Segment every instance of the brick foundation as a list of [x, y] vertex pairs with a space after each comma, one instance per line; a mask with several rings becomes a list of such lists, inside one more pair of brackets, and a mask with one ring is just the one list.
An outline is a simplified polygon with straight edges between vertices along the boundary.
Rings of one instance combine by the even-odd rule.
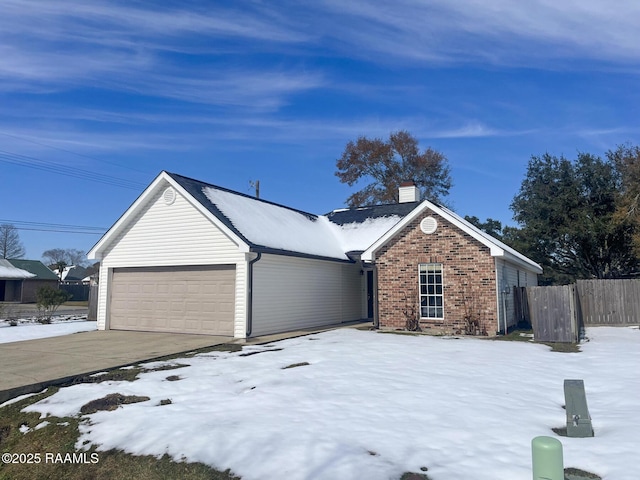
[[[408, 315], [414, 312], [416, 319], [420, 314], [418, 264], [423, 263], [441, 263], [443, 267], [443, 289], [444, 319], [421, 318], [418, 323], [423, 331], [447, 334], [464, 334], [467, 323], [464, 317], [476, 319], [479, 323], [479, 334], [495, 335], [497, 327], [496, 279], [495, 264], [489, 248], [433, 212], [427, 210], [377, 252], [375, 264], [378, 271], [378, 311], [380, 328], [405, 329]], [[430, 215], [438, 221], [438, 227], [433, 234], [424, 234], [420, 228], [420, 221]]]

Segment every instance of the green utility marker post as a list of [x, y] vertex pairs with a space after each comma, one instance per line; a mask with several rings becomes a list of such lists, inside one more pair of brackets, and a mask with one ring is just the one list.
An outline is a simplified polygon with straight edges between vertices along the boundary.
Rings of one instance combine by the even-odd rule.
[[564, 386], [565, 402], [567, 425], [567, 437], [593, 437], [594, 433], [590, 416], [587, 405], [585, 389], [583, 380], [578, 380], [564, 379]]
[[564, 480], [563, 451], [561, 442], [554, 438], [546, 436], [537, 436], [532, 441], [532, 456], [533, 480]]

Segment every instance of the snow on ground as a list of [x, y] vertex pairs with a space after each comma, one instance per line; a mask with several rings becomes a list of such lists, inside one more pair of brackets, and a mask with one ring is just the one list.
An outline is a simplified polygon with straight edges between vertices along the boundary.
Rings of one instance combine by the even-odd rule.
[[41, 324], [34, 321], [27, 321], [22, 318], [17, 326], [10, 326], [8, 322], [4, 321], [0, 321], [0, 344], [5, 343], [67, 335], [73, 333], [96, 330], [97, 326], [95, 321], [86, 321], [86, 315], [82, 317], [75, 316], [71, 317], [53, 316], [51, 324]]
[[[59, 416], [78, 415], [81, 405], [111, 393], [149, 396], [151, 400], [91, 414], [81, 426], [77, 449], [87, 440], [105, 450], [117, 447], [133, 454], [171, 455], [175, 460], [201, 461], [222, 470], [229, 468], [244, 479], [391, 479], [426, 466], [432, 480], [485, 479], [531, 480], [531, 440], [538, 435], [556, 436], [550, 428], [565, 426], [563, 379], [583, 379], [596, 436], [592, 438], [559, 437], [564, 447], [565, 467], [575, 467], [598, 474], [606, 480], [635, 480], [639, 478], [640, 416], [637, 409], [640, 396], [640, 331], [636, 328], [588, 328], [589, 343], [582, 345], [582, 353], [556, 353], [545, 346], [528, 343], [385, 334], [344, 329], [258, 346], [245, 347], [241, 353], [212, 352], [170, 362], [191, 365], [180, 369], [143, 373], [135, 382], [108, 382], [70, 386], [24, 410]], [[169, 375], [179, 375], [180, 381], [166, 381]], [[304, 361], [311, 365], [283, 368]], [[171, 399], [171, 404], [160, 406], [162, 399]]]

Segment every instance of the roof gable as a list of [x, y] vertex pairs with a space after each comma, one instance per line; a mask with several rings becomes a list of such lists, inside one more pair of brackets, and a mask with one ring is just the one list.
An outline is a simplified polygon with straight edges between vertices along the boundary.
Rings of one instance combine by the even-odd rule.
[[498, 240], [479, 229], [455, 213], [445, 207], [435, 205], [427, 200], [425, 200], [417, 206], [414, 210], [378, 239], [368, 248], [363, 253], [361, 258], [366, 261], [373, 261], [375, 257], [375, 253], [385, 245], [418, 216], [428, 209], [445, 219], [490, 249], [490, 254], [495, 257], [505, 257], [528, 268], [537, 273], [542, 273], [542, 269], [537, 263]]
[[109, 247], [114, 240], [117, 239], [119, 234], [124, 231], [131, 222], [135, 221], [137, 215], [142, 212], [147, 204], [157, 193], [170, 186], [176, 189], [182, 195], [198, 210], [215, 225], [237, 245], [242, 252], [249, 252], [249, 246], [244, 238], [238, 235], [237, 232], [230, 228], [223, 222], [209, 209], [205, 208], [200, 198], [196, 198], [192, 193], [188, 191], [167, 172], [162, 171], [154, 180], [140, 195], [103, 236], [91, 249], [87, 254], [87, 258], [92, 259], [100, 259], [102, 255]]

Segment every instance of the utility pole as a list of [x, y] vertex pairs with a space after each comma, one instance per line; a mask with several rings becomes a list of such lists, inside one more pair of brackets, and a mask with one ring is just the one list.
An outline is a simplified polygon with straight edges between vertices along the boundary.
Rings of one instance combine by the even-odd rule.
[[251, 181], [249, 182], [251, 187], [255, 188], [255, 196], [256, 198], [260, 198], [260, 181], [258, 180], [254, 181]]

